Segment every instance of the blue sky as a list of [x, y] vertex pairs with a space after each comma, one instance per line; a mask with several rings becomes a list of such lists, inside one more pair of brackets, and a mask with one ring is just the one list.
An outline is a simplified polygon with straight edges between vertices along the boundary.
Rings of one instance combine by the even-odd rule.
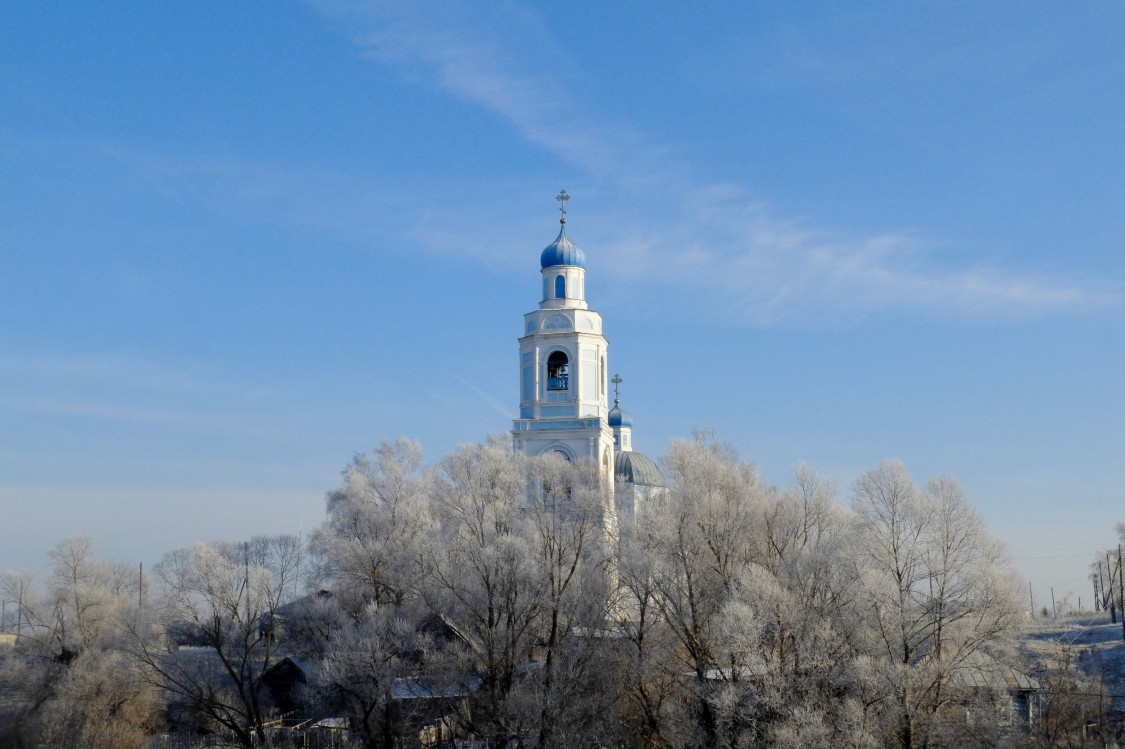
[[106, 556], [145, 563], [194, 541], [309, 529], [322, 518], [323, 497], [352, 455], [402, 433], [421, 440], [430, 458], [508, 428], [515, 413], [520, 316], [539, 301], [538, 253], [557, 233], [556, 192], [569, 191], [569, 234], [588, 254], [588, 297], [603, 316], [638, 448], [657, 457], [672, 439], [709, 426], [757, 464], [766, 481], [782, 484], [800, 461], [835, 479], [843, 502], [856, 475], [886, 458], [902, 458], [917, 480], [952, 472], [1043, 599], [1071, 591], [1090, 602], [1085, 565], [1125, 518], [1125, 342], [1122, 238], [1125, 234], [1125, 8], [1116, 3], [733, 3], [403, 4], [323, 1], [311, 3], [9, 3], [0, 12], [0, 569], [40, 567], [57, 539], [88, 532]]

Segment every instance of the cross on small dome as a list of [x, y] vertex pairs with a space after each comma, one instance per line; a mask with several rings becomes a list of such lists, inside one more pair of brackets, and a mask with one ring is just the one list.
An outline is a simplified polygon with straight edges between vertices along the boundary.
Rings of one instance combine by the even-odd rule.
[[573, 266], [585, 268], [586, 259], [584, 251], [570, 240], [566, 233], [566, 202], [571, 198], [564, 188], [555, 198], [559, 202], [561, 215], [560, 222], [561, 226], [559, 234], [555, 241], [542, 251], [541, 258], [541, 268], [543, 269], [554, 266]]

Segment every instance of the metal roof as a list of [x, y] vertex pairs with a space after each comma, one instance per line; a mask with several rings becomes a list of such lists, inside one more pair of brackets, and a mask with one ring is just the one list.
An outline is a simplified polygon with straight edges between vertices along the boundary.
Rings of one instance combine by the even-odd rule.
[[1039, 681], [1007, 664], [998, 661], [983, 653], [978, 652], [969, 655], [954, 667], [950, 680], [951, 687], [1019, 691], [1036, 691], [1042, 688]]
[[630, 413], [620, 408], [616, 403], [608, 413], [608, 422], [610, 427], [632, 427], [634, 422]]
[[618, 480], [640, 486], [657, 487], [667, 487], [664, 477], [658, 466], [650, 459], [641, 453], [625, 451], [617, 454], [615, 461], [615, 473]]
[[554, 266], [574, 266], [585, 268], [586, 258], [584, 251], [570, 240], [565, 231], [565, 225], [563, 225], [558, 236], [555, 241], [544, 249], [541, 255], [541, 268], [543, 269]]

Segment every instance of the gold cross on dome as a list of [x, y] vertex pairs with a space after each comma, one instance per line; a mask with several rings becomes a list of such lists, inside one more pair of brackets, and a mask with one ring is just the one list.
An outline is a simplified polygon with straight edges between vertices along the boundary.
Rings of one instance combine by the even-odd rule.
[[560, 223], [566, 224], [566, 206], [565, 208], [566, 201], [570, 199], [570, 197], [564, 189], [554, 198], [559, 202], [560, 206], [561, 216]]

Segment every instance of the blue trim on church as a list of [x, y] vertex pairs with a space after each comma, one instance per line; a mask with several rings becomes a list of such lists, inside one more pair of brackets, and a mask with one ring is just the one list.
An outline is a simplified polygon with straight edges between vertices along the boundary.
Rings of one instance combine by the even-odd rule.
[[597, 429], [601, 427], [601, 419], [597, 418], [592, 419], [570, 420], [540, 419], [522, 419], [514, 421], [514, 428], [518, 431], [539, 431], [562, 430]]

